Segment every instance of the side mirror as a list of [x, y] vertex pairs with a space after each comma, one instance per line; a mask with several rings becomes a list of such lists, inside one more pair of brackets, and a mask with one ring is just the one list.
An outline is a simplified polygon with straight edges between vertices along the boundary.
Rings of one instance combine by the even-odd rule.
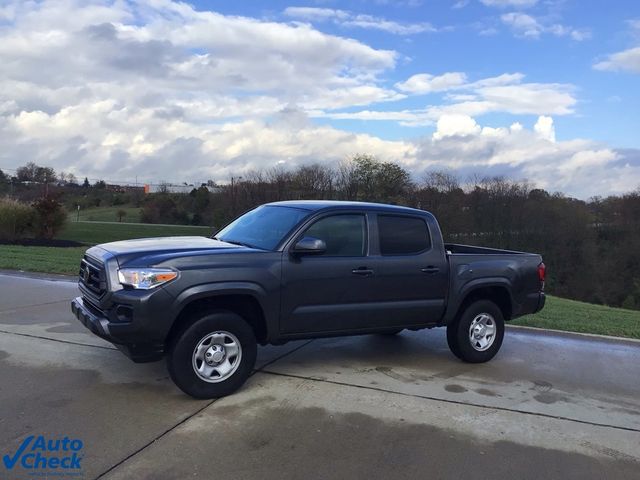
[[291, 253], [298, 254], [321, 254], [325, 252], [327, 247], [325, 241], [323, 240], [311, 237], [304, 237], [296, 243], [293, 248]]

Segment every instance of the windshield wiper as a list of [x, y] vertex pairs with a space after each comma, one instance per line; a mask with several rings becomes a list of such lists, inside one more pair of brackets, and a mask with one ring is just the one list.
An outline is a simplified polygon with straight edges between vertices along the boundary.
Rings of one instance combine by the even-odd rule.
[[259, 248], [255, 246], [248, 243], [235, 240], [230, 240], [214, 237], [212, 238], [215, 240], [221, 241], [223, 242], [232, 244], [242, 246], [249, 248]]

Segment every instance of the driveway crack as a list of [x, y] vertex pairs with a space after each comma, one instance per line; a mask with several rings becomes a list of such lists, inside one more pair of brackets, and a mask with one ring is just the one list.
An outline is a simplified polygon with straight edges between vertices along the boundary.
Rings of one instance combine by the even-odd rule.
[[471, 402], [446, 399], [425, 395], [405, 393], [378, 387], [358, 385], [333, 380], [321, 379], [314, 377], [308, 377], [300, 375], [289, 374], [265, 370], [259, 370], [262, 373], [279, 376], [332, 384], [341, 386], [345, 386], [375, 391], [428, 400], [452, 404], [467, 406], [471, 406], [488, 410], [501, 411], [526, 415], [566, 421], [587, 425], [614, 429], [617, 430], [640, 433], [640, 428], [625, 427], [590, 421], [577, 419], [559, 415], [555, 415], [512, 408], [496, 406], [489, 406]]
[[[99, 480], [100, 479], [122, 465], [135, 456], [143, 451], [148, 447], [191, 419], [219, 400], [218, 398], [210, 401], [205, 405], [183, 419], [157, 436], [103, 472], [96, 477], [95, 480]], [[250, 376], [252, 376], [259, 372], [262, 372], [264, 368], [278, 361], [283, 358], [296, 352], [313, 341], [314, 340], [309, 340], [301, 345], [283, 354], [268, 362], [260, 368], [253, 371]]]
[[0, 333], [8, 334], [13, 335], [42, 340], [48, 340], [54, 342], [76, 345], [103, 349], [110, 350], [117, 350], [117, 348], [113, 347], [82, 343], [83, 342], [77, 342], [66, 340], [58, 339], [30, 334], [15, 332], [3, 330], [0, 329]]

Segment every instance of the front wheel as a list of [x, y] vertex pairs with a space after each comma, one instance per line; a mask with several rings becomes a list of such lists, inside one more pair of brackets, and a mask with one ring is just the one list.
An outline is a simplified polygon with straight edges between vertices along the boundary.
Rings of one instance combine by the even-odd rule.
[[467, 306], [458, 319], [447, 327], [447, 339], [450, 350], [463, 361], [471, 363], [482, 363], [491, 360], [497, 353], [502, 345], [505, 327], [502, 311], [495, 303], [487, 300], [479, 300]]
[[176, 385], [184, 392], [195, 398], [204, 399], [216, 398], [229, 395], [241, 387], [249, 376], [255, 364], [257, 352], [257, 344], [253, 330], [243, 318], [233, 312], [219, 311], [202, 316], [178, 333], [169, 347], [168, 362], [169, 374]]

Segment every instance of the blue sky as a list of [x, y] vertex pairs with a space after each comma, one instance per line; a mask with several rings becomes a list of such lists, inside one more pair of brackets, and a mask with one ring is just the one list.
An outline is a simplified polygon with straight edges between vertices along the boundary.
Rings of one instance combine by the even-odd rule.
[[0, 167], [11, 171], [28, 159], [82, 176], [123, 180], [199, 182], [210, 178], [225, 183], [231, 175], [317, 162], [333, 166], [359, 152], [402, 164], [418, 181], [428, 170], [441, 169], [463, 176], [474, 173], [504, 175], [582, 198], [626, 192], [640, 187], [640, 148], [637, 131], [640, 100], [640, 2], [580, 0], [413, 0], [278, 2], [246, 2], [146, 0], [53, 0], [36, 2], [0, 1], [0, 143]]
[[[465, 72], [471, 80], [500, 75], [505, 72], [522, 72], [528, 82], [563, 83], [574, 85], [577, 103], [571, 115], [555, 117], [557, 139], [588, 138], [608, 143], [617, 147], [638, 147], [638, 110], [640, 106], [640, 79], [637, 72], [605, 72], [593, 69], [593, 65], [611, 53], [623, 50], [638, 43], [639, 30], [635, 32], [628, 21], [640, 18], [640, 2], [632, 0], [607, 2], [600, 0], [536, 1], [519, 7], [517, 2], [503, 2], [503, 7], [486, 5], [476, 0], [458, 2], [449, 0], [397, 1], [327, 1], [289, 2], [269, 1], [267, 6], [258, 1], [232, 3], [201, 1], [194, 4], [202, 10], [212, 9], [235, 15], [256, 16], [277, 21], [306, 20], [323, 32], [357, 39], [376, 48], [394, 50], [404, 57], [392, 71], [386, 72], [384, 78], [390, 86], [420, 72], [439, 74], [447, 72]], [[340, 22], [285, 14], [289, 7], [341, 10], [357, 15], [366, 15], [395, 22], [405, 27], [430, 25], [435, 30], [401, 35], [379, 30], [346, 25]], [[575, 40], [568, 34], [558, 35], [542, 32], [537, 36], [525, 36], [499, 18], [514, 11], [533, 17], [546, 26], [558, 25], [584, 33], [584, 39]], [[344, 121], [332, 122], [336, 127], [365, 132], [372, 132], [384, 138], [397, 139], [421, 133], [414, 128], [404, 128], [395, 122]], [[429, 103], [438, 103], [440, 95], [425, 95], [377, 106], [382, 110], [422, 108]], [[483, 125], [502, 126], [512, 116], [495, 113], [483, 116]], [[538, 118], [534, 115], [519, 115], [518, 120], [532, 125]]]

